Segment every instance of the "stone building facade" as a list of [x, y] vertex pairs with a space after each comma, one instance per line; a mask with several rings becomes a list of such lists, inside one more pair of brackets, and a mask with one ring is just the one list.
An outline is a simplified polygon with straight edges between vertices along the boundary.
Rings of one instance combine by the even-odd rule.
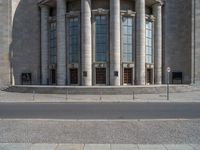
[[170, 83], [179, 84], [194, 84], [200, 82], [200, 2], [197, 0], [181, 0], [177, 1], [171, 0], [37, 0], [0, 0], [0, 32], [0, 85], [19, 85], [23, 84], [42, 85], [81, 85], [85, 86], [100, 85], [110, 85], [114, 86], [127, 85], [136, 85], [165, 84], [167, 79], [166, 72], [167, 67], [171, 67], [170, 79]]

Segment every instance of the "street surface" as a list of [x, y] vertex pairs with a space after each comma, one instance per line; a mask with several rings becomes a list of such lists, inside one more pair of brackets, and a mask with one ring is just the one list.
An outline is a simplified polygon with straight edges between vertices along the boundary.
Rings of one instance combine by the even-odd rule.
[[[178, 119], [168, 120], [102, 120], [80, 120], [44, 119], [0, 119], [0, 143], [54, 143], [85, 144], [200, 144], [200, 120], [197, 119], [193, 120]], [[10, 150], [16, 150], [15, 148]], [[96, 148], [91, 150], [97, 150]]]
[[0, 118], [3, 119], [200, 119], [200, 103], [0, 103]]

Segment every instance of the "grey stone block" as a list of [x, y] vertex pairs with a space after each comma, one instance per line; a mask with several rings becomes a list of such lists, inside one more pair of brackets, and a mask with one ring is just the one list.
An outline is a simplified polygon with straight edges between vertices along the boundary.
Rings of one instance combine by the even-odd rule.
[[55, 150], [57, 146], [56, 144], [33, 144], [29, 150]]
[[86, 144], [84, 150], [110, 150], [110, 145], [109, 144], [105, 145], [107, 144]]
[[139, 149], [140, 150], [168, 150], [162, 145], [156, 144], [158, 145], [138, 145]]
[[84, 148], [84, 144], [59, 144], [56, 149], [57, 150], [83, 150]]
[[138, 145], [128, 144], [115, 144], [111, 145], [111, 150], [139, 150]]
[[186, 145], [185, 143], [185, 145], [183, 144], [181, 145], [166, 145], [164, 146], [168, 149], [166, 150], [194, 150], [190, 145]]
[[8, 143], [6, 144], [0, 144], [0, 149], [3, 150], [28, 150], [31, 146], [31, 144], [27, 144], [23, 143], [22, 144], [18, 143], [14, 144], [15, 143]]

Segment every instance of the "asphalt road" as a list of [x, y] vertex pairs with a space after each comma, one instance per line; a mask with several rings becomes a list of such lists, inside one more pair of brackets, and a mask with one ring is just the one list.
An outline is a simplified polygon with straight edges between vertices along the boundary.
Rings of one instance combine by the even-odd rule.
[[8, 119], [200, 119], [200, 103], [0, 103], [0, 118], [3, 119], [7, 118]]

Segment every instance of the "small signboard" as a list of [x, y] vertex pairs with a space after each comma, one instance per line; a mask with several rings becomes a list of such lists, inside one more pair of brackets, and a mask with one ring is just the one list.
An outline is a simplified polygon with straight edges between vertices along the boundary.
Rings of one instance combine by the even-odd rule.
[[118, 77], [118, 71], [114, 71], [114, 76], [117, 77]]
[[167, 67], [167, 72], [170, 73], [171, 72], [171, 68], [169, 67]]
[[87, 71], [83, 71], [83, 77], [87, 77]]

